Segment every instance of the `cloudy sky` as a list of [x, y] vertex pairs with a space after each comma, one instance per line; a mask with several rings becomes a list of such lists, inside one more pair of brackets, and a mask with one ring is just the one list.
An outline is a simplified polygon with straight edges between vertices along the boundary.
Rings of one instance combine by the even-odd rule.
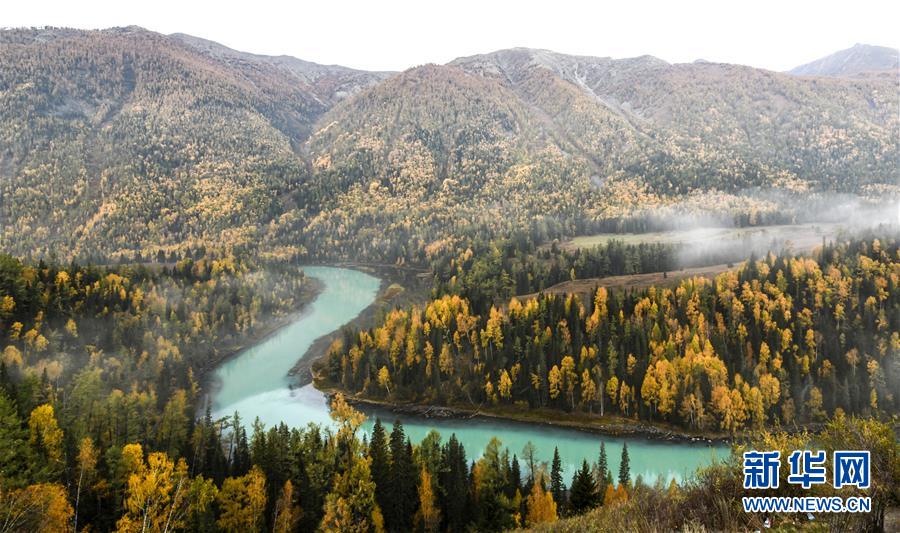
[[456, 57], [518, 46], [552, 49], [559, 52], [620, 58], [648, 54], [673, 62], [687, 62], [699, 59], [736, 63], [782, 71], [860, 42], [899, 47], [900, 2], [857, 0], [840, 2], [803, 0], [655, 1], [552, 0], [541, 2], [476, 0], [362, 1], [336, 0], [251, 1], [131, 0], [106, 1], [30, 0], [7, 2], [0, 11], [0, 27], [61, 26], [91, 29], [136, 24], [161, 33], [181, 32], [213, 40], [239, 50], [272, 55], [285, 54], [320, 63], [337, 64], [372, 70], [400, 70], [425, 63], [444, 63]]

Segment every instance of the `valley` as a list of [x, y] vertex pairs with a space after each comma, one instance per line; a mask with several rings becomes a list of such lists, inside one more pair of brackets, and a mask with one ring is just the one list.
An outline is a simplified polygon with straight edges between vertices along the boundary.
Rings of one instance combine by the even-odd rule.
[[[887, 530], [900, 505], [900, 155], [896, 49], [859, 44], [784, 72], [716, 61], [671, 62], [647, 54], [621, 58], [567, 54], [539, 48], [502, 48], [389, 71], [320, 64], [291, 56], [244, 52], [195, 35], [124, 26], [99, 30], [40, 27], [0, 28], [0, 531], [391, 532], [610, 531]], [[741, 507], [746, 450], [775, 450], [785, 462], [763, 494], [796, 499], [869, 498], [870, 513], [753, 513]], [[788, 479], [788, 456], [804, 450], [868, 450], [872, 483], [800, 487]], [[335, 20], [298, 20], [292, 39], [306, 37]]]
[[[218, 368], [214, 375], [210, 398], [214, 418], [227, 418], [237, 412], [246, 420], [258, 419], [268, 428], [284, 423], [291, 427], [303, 427], [310, 423], [332, 425], [326, 397], [311, 385], [295, 388], [286, 371], [299, 357], [303, 357], [311, 339], [328, 334], [356, 311], [374, 302], [377, 280], [360, 272], [322, 267], [305, 268], [306, 274], [323, 282], [326, 288], [317, 301], [313, 302], [309, 313], [269, 338], [238, 354]], [[369, 418], [361, 428], [371, 438], [372, 425], [377, 416], [387, 425], [401, 419], [408, 437], [418, 442], [434, 429], [446, 438], [453, 433], [468, 450], [483, 450], [493, 436], [502, 435], [503, 445], [518, 453], [528, 441], [537, 446], [537, 460], [550, 462], [553, 448], [559, 446], [565, 477], [571, 477], [582, 459], [594, 456], [599, 450], [599, 442], [603, 441], [614, 455], [621, 453], [621, 442], [628, 442], [631, 452], [632, 472], [648, 482], [682, 480], [697, 467], [727, 453], [725, 446], [659, 442], [643, 438], [600, 435], [538, 423], [530, 425], [487, 418], [435, 419], [393, 412], [390, 408], [362, 405], [361, 409]]]

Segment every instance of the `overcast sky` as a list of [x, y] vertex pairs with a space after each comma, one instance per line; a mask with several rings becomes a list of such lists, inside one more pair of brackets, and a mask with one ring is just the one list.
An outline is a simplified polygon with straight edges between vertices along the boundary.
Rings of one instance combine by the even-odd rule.
[[337, 64], [371, 70], [400, 70], [426, 63], [444, 63], [456, 57], [518, 46], [549, 49], [564, 53], [622, 58], [650, 54], [674, 63], [699, 59], [743, 64], [782, 71], [858, 43], [900, 47], [900, 2], [864, 0], [838, 2], [777, 0], [659, 1], [617, 0], [613, 2], [554, 0], [539, 2], [477, 0], [361, 1], [333, 0], [276, 2], [267, 0], [199, 2], [188, 0], [38, 0], [4, 1], [0, 14], [0, 27], [61, 26], [91, 29], [136, 24], [161, 33], [182, 32], [216, 41], [238, 50], [271, 55], [285, 54], [320, 63]]

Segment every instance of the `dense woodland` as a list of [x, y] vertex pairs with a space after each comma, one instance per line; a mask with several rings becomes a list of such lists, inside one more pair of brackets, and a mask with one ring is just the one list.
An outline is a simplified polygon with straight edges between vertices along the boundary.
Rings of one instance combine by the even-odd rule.
[[256, 266], [229, 257], [163, 266], [127, 266], [108, 268], [24, 264], [6, 255], [0, 257], [3, 351], [0, 375], [0, 517], [4, 531], [118, 530], [273, 531], [347, 531], [350, 523], [359, 531], [460, 530], [470, 526], [489, 531], [543, 522], [605, 502], [625, 501], [631, 481], [625, 454], [614, 483], [603, 450], [591, 474], [580, 473], [566, 491], [558, 456], [551, 465], [535, 464], [533, 447], [522, 451], [524, 464], [494, 441], [474, 464], [454, 436], [445, 442], [435, 433], [414, 446], [396, 423], [389, 435], [379, 421], [367, 443], [355, 435], [362, 416], [338, 399], [333, 411], [340, 429], [276, 427], [267, 430], [255, 422], [249, 434], [238, 414], [226, 421], [194, 416], [199, 390], [193, 376], [217, 358], [216, 348], [255, 331], [263, 317], [293, 309], [308, 282], [295, 267], [262, 274]]
[[[334, 410], [340, 428], [267, 428], [240, 420], [239, 413], [224, 421], [196, 415], [200, 398], [199, 375], [236, 342], [260, 331], [269, 321], [295, 309], [312, 296], [313, 288], [297, 267], [255, 264], [229, 256], [164, 264], [93, 267], [25, 264], [5, 254], [0, 259], [0, 326], [4, 346], [0, 368], [0, 519], [4, 531], [118, 530], [274, 531], [345, 531], [348, 523], [358, 524], [358, 530], [460, 530], [470, 526], [485, 530], [499, 530], [553, 519], [563, 514], [568, 501], [558, 458], [550, 465], [535, 464], [535, 449], [523, 450], [523, 464], [495, 441], [474, 464], [454, 436], [445, 442], [435, 433], [413, 447], [397, 423], [388, 435], [379, 422], [367, 442], [354, 435], [362, 417], [339, 400]], [[593, 472], [591, 486], [613, 486], [608, 490], [592, 489], [591, 503], [624, 499], [630, 478], [627, 463], [619, 471], [617, 488], [603, 458]], [[572, 513], [588, 508], [574, 495]]]
[[[0, 257], [0, 324], [4, 347], [0, 381], [0, 516], [8, 530], [59, 530], [321, 531], [493, 531], [538, 525], [586, 512], [663, 521], [672, 517], [646, 509], [677, 509], [684, 521], [709, 527], [743, 527], [755, 520], [713, 500], [736, 481], [734, 464], [715, 466], [683, 485], [648, 486], [629, 474], [627, 455], [609, 459], [599, 442], [596, 461], [586, 461], [571, 480], [562, 478], [558, 456], [547, 465], [534, 462], [535, 449], [507, 450], [496, 439], [484, 450], [465, 450], [455, 438], [431, 434], [420, 443], [411, 443], [398, 423], [388, 430], [379, 421], [371, 435], [358, 436], [362, 416], [338, 397], [332, 407], [337, 427], [269, 428], [235, 416], [219, 421], [196, 413], [201, 400], [197, 376], [239, 342], [312, 298], [316, 287], [295, 265], [256, 263], [228, 255], [176, 261], [159, 253], [156, 264], [92, 267], [22, 262], [7, 255]], [[491, 256], [453, 257], [435, 272], [437, 297], [423, 309], [389, 311], [380, 326], [347, 338], [343, 348], [332, 351], [326, 370], [345, 388], [381, 398], [490, 406], [496, 403], [637, 417], [697, 429], [728, 432], [839, 417], [830, 430], [836, 443], [863, 437], [886, 465], [878, 471], [879, 487], [895, 487], [898, 477], [890, 430], [873, 419], [857, 422], [860, 432], [847, 435], [843, 412], [876, 417], [896, 411], [898, 239], [884, 236], [825, 246], [813, 257], [769, 256], [717, 277], [631, 292], [598, 290], [591, 301], [545, 296], [497, 307], [484, 295], [485, 315], [475, 315], [463, 294], [489, 294], [477, 272], [520, 264], [534, 274], [547, 261], [597, 261], [611, 272], [656, 268], [667, 248], [613, 244], [577, 253], [507, 244]], [[876, 492], [879, 509], [896, 502], [895, 490]], [[868, 528], [884, 515], [864, 516]], [[715, 503], [719, 513], [698, 512]]]
[[669, 422], [686, 428], [730, 432], [773, 425], [818, 422], [839, 411], [862, 414], [897, 413], [900, 381], [896, 359], [900, 343], [900, 304], [897, 287], [900, 268], [897, 237], [824, 246], [815, 257], [771, 255], [715, 277], [687, 279], [672, 287], [655, 287], [638, 291], [609, 291], [601, 286], [587, 303], [574, 296], [543, 295], [523, 301], [515, 299], [476, 315], [465, 297], [446, 293], [421, 308], [397, 309], [387, 314], [380, 326], [356, 334], [350, 333], [329, 352], [327, 378], [347, 390], [376, 398], [480, 407], [508, 403], [526, 408], [545, 407]]
[[[370, 436], [360, 439], [357, 431], [364, 418], [338, 395], [331, 404], [335, 430], [316, 426], [289, 429], [283, 425], [268, 430], [255, 423], [250, 438], [237, 415], [227, 421], [182, 417], [173, 425], [159, 426], [165, 432], [142, 441], [100, 448], [94, 439], [104, 434], [91, 427], [82, 428], [84, 437], [73, 442], [72, 434], [79, 426], [71, 426], [48, 402], [35, 408], [24, 423], [9, 396], [16, 386], [5, 383], [0, 395], [0, 442], [8, 453], [0, 456], [0, 519], [5, 531], [57, 532], [78, 529], [129, 531], [314, 531], [500, 531], [512, 528], [550, 526], [563, 517], [590, 514], [562, 523], [567, 528], [606, 530], [625, 527], [646, 530], [692, 527], [729, 530], [760, 526], [761, 516], [742, 513], [732, 495], [741, 488], [740, 446], [726, 462], [706, 468], [682, 485], [660, 479], [652, 487], [630, 474], [627, 446], [623, 448], [616, 473], [601, 442], [596, 462], [585, 461], [568, 484], [563, 480], [558, 451], [549, 465], [534, 460], [535, 449], [529, 442], [522, 451], [521, 460], [494, 438], [476, 460], [469, 462], [464, 448], [452, 435], [445, 443], [435, 431], [415, 445], [405, 436], [402, 425], [396, 421], [389, 433], [378, 419]], [[872, 514], [824, 516], [826, 522], [862, 530], [883, 527], [886, 508], [899, 502], [897, 487], [900, 476], [900, 449], [890, 427], [873, 419], [849, 421], [840, 414], [813, 440], [809, 435], [765, 434], [754, 445], [787, 452], [812, 446], [830, 451], [850, 447], [873, 451]], [[797, 488], [782, 482], [777, 495], [799, 495]], [[795, 516], [777, 517], [779, 525], [798, 524]], [[832, 490], [826, 485], [816, 487], [813, 493], [830, 494]]]
[[[443, 249], [431, 258], [430, 266], [433, 276], [432, 295], [455, 294], [466, 298], [475, 314], [487, 313], [490, 305], [496, 302], [507, 301], [513, 296], [537, 293], [563, 281], [650, 273], [671, 272], [688, 267], [742, 262], [755, 244], [747, 239], [736, 239], [731, 242], [711, 244], [708, 250], [697, 251], [694, 245], [675, 243], [645, 243], [629, 244], [613, 238], [606, 243], [584, 248], [559, 246], [557, 242], [540, 245], [528, 234], [517, 232], [510, 237], [486, 242], [462, 240], [453, 248]], [[778, 249], [777, 240], [768, 244], [773, 249]]]
[[[31, 381], [44, 377], [44, 385], [65, 383], [87, 366], [103, 373], [104, 379], [127, 391], [135, 387], [165, 403], [174, 388], [193, 388], [190, 374], [207, 368], [236, 346], [260, 331], [269, 319], [290, 314], [315, 295], [315, 283], [308, 281], [298, 267], [273, 265], [266, 267], [228, 255], [217, 259], [183, 260], [171, 265], [143, 265], [108, 267], [63, 266], [41, 262], [30, 265], [4, 254], [0, 256], [0, 339], [4, 346], [2, 361], [6, 375]], [[34, 397], [22, 396], [22, 408], [34, 407]], [[31, 394], [40, 394], [36, 383], [27, 387]]]

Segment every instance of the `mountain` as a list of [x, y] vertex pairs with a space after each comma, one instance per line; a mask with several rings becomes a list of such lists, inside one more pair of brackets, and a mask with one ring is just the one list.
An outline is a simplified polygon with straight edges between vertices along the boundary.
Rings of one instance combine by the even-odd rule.
[[180, 34], [167, 36], [131, 27], [97, 31], [53, 29], [0, 31], [0, 180], [3, 247], [13, 252], [101, 258], [158, 251], [188, 251], [203, 246], [250, 247], [271, 255], [321, 260], [361, 257], [381, 261], [421, 261], [464, 238], [482, 239], [524, 230], [535, 239], [614, 228], [672, 205], [688, 213], [790, 218], [777, 195], [829, 191], [874, 195], [898, 195], [898, 106], [894, 81], [882, 78], [848, 79], [799, 77], [740, 66], [714, 63], [671, 64], [649, 56], [627, 59], [572, 56], [544, 50], [510, 49], [392, 73], [365, 72], [338, 66], [323, 66], [289, 57], [246, 54], [207, 40]]
[[244, 54], [210, 42], [183, 36], [169, 37], [134, 27], [95, 31], [53, 29], [0, 31], [0, 162], [3, 228], [0, 232], [4, 246], [20, 253], [56, 251], [80, 255], [218, 241], [229, 232], [235, 241], [284, 210], [278, 199], [306, 174], [306, 165], [298, 153], [318, 118], [337, 101], [386, 75], [284, 59]]
[[[622, 151], [635, 147], [625, 160], [637, 159], [623, 165], [640, 174], [660, 191], [682, 193], [697, 188], [736, 190], [752, 186], [770, 186], [786, 176], [816, 186], [851, 191], [868, 182], [890, 182], [897, 177], [897, 149], [886, 141], [898, 127], [896, 88], [886, 81], [858, 82], [808, 81], [745, 66], [712, 63], [670, 64], [649, 56], [619, 60], [564, 55], [542, 50], [516, 49], [456, 60], [453, 64], [476, 74], [496, 78], [546, 113], [568, 136], [581, 142], [606, 135], [583, 149], [596, 158], [622, 157]], [[571, 102], [573, 88], [581, 94], [578, 105]], [[584, 118], [604, 113], [602, 124]], [[839, 130], [842, 140], [835, 142], [828, 140]], [[630, 137], [624, 147], [609, 144]], [[858, 153], [860, 146], [880, 147]]]
[[790, 70], [789, 74], [800, 76], [818, 76], [848, 78], [881, 75], [891, 78], [895, 81], [900, 73], [900, 51], [894, 48], [857, 44], [852, 47], [832, 54]]
[[217, 61], [232, 65], [240, 69], [248, 68], [256, 72], [259, 64], [270, 65], [290, 75], [297, 83], [316, 96], [322, 105], [330, 107], [340, 100], [356, 93], [362, 89], [376, 84], [394, 73], [390, 72], [373, 72], [358, 70], [337, 65], [322, 65], [288, 56], [269, 56], [246, 53], [234, 50], [212, 41], [184, 34], [174, 34], [170, 37], [200, 52]]
[[316, 207], [318, 212], [309, 219], [298, 219], [295, 229], [316, 257], [339, 257], [357, 254], [389, 262], [399, 257], [423, 259], [429, 248], [441, 249], [443, 240], [481, 233], [500, 234], [529, 227], [536, 219], [572, 220], [580, 215], [582, 204], [597, 194], [590, 184], [582, 159], [571, 157], [561, 150], [526, 103], [497, 81], [472, 75], [454, 66], [426, 65], [399, 74], [336, 105], [320, 121], [319, 128], [306, 143], [314, 174], [296, 202]]
[[313, 165], [313, 180], [320, 212], [295, 227], [319, 255], [362, 253], [382, 259], [417, 256], [449, 235], [504, 234], [538, 224], [565, 232], [589, 231], [603, 221], [632, 216], [679, 200], [688, 210], [772, 212], [780, 207], [744, 194], [747, 189], [830, 190], [856, 193], [897, 189], [898, 148], [891, 138], [898, 128], [896, 90], [883, 80], [808, 80], [743, 66], [707, 63], [673, 65], [649, 56], [621, 60], [570, 56], [543, 50], [513, 49], [410, 69], [335, 105], [322, 119], [307, 144]]

